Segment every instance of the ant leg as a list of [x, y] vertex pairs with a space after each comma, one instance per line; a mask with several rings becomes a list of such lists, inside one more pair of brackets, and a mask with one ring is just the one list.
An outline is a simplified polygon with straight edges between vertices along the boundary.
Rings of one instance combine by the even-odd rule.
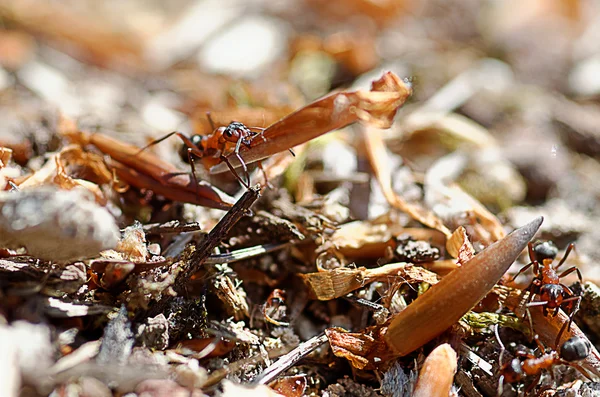
[[196, 176], [196, 172], [195, 165], [193, 157], [193, 152], [192, 148], [188, 148], [187, 150], [187, 154], [189, 165], [190, 163], [192, 177], [194, 184], [196, 192], [196, 195], [199, 195], [198, 189], [199, 183]]
[[[564, 277], [573, 272], [576, 272], [580, 283], [584, 283], [582, 281], [582, 276], [580, 271], [576, 266], [572, 266], [572, 267], [566, 270], [557, 277], [561, 278]], [[555, 269], [556, 269], [559, 267], [557, 266]]]
[[236, 178], [242, 185], [248, 189], [250, 188], [249, 184], [246, 184], [246, 183], [239, 175], [235, 169], [230, 162], [228, 158], [222, 155], [220, 157], [221, 161], [225, 162], [229, 169]]
[[517, 274], [510, 280], [511, 282], [515, 280], [520, 274], [526, 271], [532, 266], [535, 265], [533, 264], [538, 262], [535, 262], [535, 261], [528, 264], [521, 268]]
[[530, 336], [532, 339], [535, 334], [534, 328], [533, 325], [532, 317], [528, 306], [526, 306], [526, 314], [528, 321], [530, 333]]
[[[529, 323], [531, 335], [530, 335], [532, 339], [536, 336], [533, 325], [533, 322], [530, 310], [531, 307], [542, 306], [546, 306], [548, 303], [548, 301], [537, 301], [535, 302], [530, 302], [526, 304], [526, 311]], [[543, 314], [546, 315], [546, 313]]]
[[158, 139], [153, 141], [139, 150], [135, 155], [137, 155], [142, 152], [151, 147], [169, 138], [174, 135], [178, 135], [178, 136], [182, 135], [186, 138], [184, 135], [176, 131], [172, 131], [174, 132], [169, 133], [162, 137]]
[[576, 369], [585, 377], [589, 380], [592, 381], [594, 378], [588, 371], [581, 366], [575, 363], [566, 361], [565, 360], [561, 360], [562, 364], [570, 366]]
[[555, 342], [556, 348], [558, 348], [562, 335], [566, 330], [570, 330], [575, 314], [577, 313], [580, 307], [581, 300], [582, 300], [581, 296], [574, 296], [563, 300], [563, 304], [566, 303], [570, 303], [575, 302], [574, 306], [570, 310], [569, 317], [569, 321], [564, 323], [560, 330], [558, 334]]
[[523, 395], [528, 395], [539, 383], [542, 373], [543, 372], [539, 372], [536, 377], [529, 385], [525, 390]]
[[[574, 243], [570, 243], [563, 257], [555, 268], [555, 270], [558, 270], [560, 266], [562, 266], [566, 260], [572, 250], [574, 249], [575, 245]], [[581, 277], [580, 278], [581, 280]]]
[[[257, 127], [247, 127], [251, 130], [256, 130], [260, 132], [255, 133], [250, 139], [250, 141], [254, 140], [256, 137], [260, 136], [264, 143], [265, 141], [266, 143], [266, 139], [263, 134], [266, 129], [267, 128]], [[255, 131], [251, 131], [253, 132]]]
[[265, 180], [265, 184], [266, 184], [268, 188], [273, 189], [274, 187], [269, 181], [268, 176], [263, 166], [261, 161], [258, 161], [258, 167], [261, 171]]
[[539, 339], [539, 335], [536, 334], [534, 337], [534, 340], [541, 354], [545, 354], [545, 352], [546, 348], [543, 345]]
[[292, 148], [288, 149], [288, 150], [293, 157], [296, 157], [296, 155]]
[[234, 153], [241, 165], [243, 169], [245, 175], [247, 179], [247, 183], [244, 185], [249, 188], [251, 183], [250, 178], [247, 167], [245, 163], [239, 153], [243, 138], [240, 137], [236, 143], [236, 145], [233, 153]]
[[134, 156], [139, 154], [149, 148], [165, 140], [174, 135], [175, 135], [181, 139], [187, 148], [192, 150], [198, 157], [202, 157], [202, 153], [196, 144], [193, 143], [189, 137], [182, 133], [177, 131], [174, 131], [158, 139], [153, 141], [139, 150]]

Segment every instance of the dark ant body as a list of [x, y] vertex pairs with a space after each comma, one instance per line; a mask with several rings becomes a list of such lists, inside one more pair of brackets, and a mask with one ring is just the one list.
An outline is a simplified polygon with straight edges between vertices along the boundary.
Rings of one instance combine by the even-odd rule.
[[524, 394], [528, 394], [538, 383], [544, 370], [550, 370], [554, 365], [561, 364], [568, 365], [575, 368], [586, 377], [590, 378], [589, 373], [575, 362], [585, 359], [591, 353], [591, 343], [585, 338], [575, 336], [566, 341], [562, 346], [559, 352], [552, 350], [547, 353], [545, 349], [539, 340], [536, 335], [535, 339], [541, 356], [536, 356], [530, 352], [522, 350], [517, 350], [513, 359], [506, 364], [502, 364], [502, 357], [505, 350], [504, 346], [500, 340], [496, 328], [496, 336], [500, 345], [502, 350], [500, 354], [500, 376], [498, 388], [498, 395], [502, 395], [504, 382], [509, 383], [513, 383], [521, 381], [530, 376], [537, 376], [530, 384]]
[[[554, 244], [548, 240], [534, 245], [530, 242], [528, 245], [529, 255], [531, 262], [520, 270], [513, 278], [513, 280], [519, 275], [531, 267], [533, 267], [534, 278], [528, 288], [529, 294], [527, 301], [526, 307], [542, 306], [544, 316], [555, 316], [560, 308], [563, 308], [569, 316], [569, 322], [564, 324], [570, 328], [573, 318], [579, 307], [581, 300], [581, 296], [576, 296], [570, 288], [560, 282], [560, 279], [574, 272], [576, 272], [580, 282], [582, 282], [582, 277], [578, 268], [573, 266], [559, 274], [558, 273], [559, 268], [564, 264], [568, 256], [574, 247], [572, 242], [568, 247], [564, 256], [556, 266], [552, 266], [552, 262], [556, 257], [558, 250]], [[563, 326], [558, 335], [556, 341], [557, 346], [565, 327]], [[533, 336], [533, 326], [531, 320], [531, 316], [529, 316], [531, 332]], [[533, 298], [537, 295], [539, 297], [538, 301], [533, 302]]]

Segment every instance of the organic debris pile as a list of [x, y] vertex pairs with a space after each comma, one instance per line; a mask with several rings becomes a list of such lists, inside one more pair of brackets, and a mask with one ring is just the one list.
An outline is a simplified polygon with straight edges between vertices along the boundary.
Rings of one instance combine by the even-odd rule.
[[600, 371], [599, 272], [600, 114], [599, 5], [592, 1], [534, 0], [528, 2], [327, 0], [249, 1], [178, 0], [173, 2], [0, 0], [0, 392], [0, 396], [234, 396], [243, 393], [265, 396], [429, 396], [598, 395]]

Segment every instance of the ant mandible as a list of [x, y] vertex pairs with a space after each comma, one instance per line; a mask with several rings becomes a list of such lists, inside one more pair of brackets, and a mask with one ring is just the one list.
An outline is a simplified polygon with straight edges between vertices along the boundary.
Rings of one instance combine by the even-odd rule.
[[534, 338], [541, 356], [537, 356], [523, 350], [517, 350], [513, 359], [507, 363], [502, 364], [502, 359], [505, 349], [503, 344], [499, 337], [497, 327], [495, 330], [496, 337], [501, 347], [501, 351], [499, 359], [500, 371], [500, 375], [498, 386], [498, 396], [502, 395], [504, 383], [515, 383], [523, 380], [528, 376], [537, 376], [526, 389], [524, 394], [526, 395], [539, 383], [543, 370], [547, 370], [557, 364], [562, 364], [571, 366], [575, 368], [586, 377], [591, 379], [590, 374], [574, 361], [584, 360], [591, 353], [591, 344], [587, 339], [579, 336], [575, 336], [567, 340], [561, 347], [560, 352], [552, 350], [546, 354], [546, 350], [539, 340], [537, 334]]
[[[225, 162], [230, 170], [241, 184], [247, 188], [250, 186], [250, 179], [246, 165], [239, 153], [242, 144], [249, 148], [252, 140], [258, 136], [262, 136], [264, 128], [258, 127], [248, 127], [241, 122], [233, 121], [227, 126], [216, 128], [209, 114], [206, 114], [213, 131], [210, 135], [194, 135], [189, 137], [182, 133], [177, 131], [172, 132], [154, 141], [142, 148], [139, 153], [175, 135], [182, 140], [186, 148], [187, 157], [192, 169], [192, 175], [195, 183], [198, 184], [195, 174], [195, 168], [193, 157], [218, 159]], [[235, 170], [226, 156], [231, 153], [234, 153], [243, 169], [246, 180], [244, 181]], [[233, 143], [235, 145], [232, 150]]]
[[[571, 324], [581, 302], [581, 296], [576, 296], [570, 288], [560, 282], [560, 279], [576, 271], [580, 283], [582, 280], [582, 276], [578, 268], [573, 266], [559, 274], [557, 273], [559, 269], [565, 262], [568, 256], [575, 246], [572, 242], [568, 247], [564, 256], [556, 266], [552, 266], [552, 262], [556, 257], [558, 249], [551, 241], [537, 242], [535, 245], [530, 242], [528, 245], [529, 256], [531, 262], [525, 266], [514, 276], [512, 280], [531, 267], [533, 267], [534, 278], [528, 288], [529, 294], [526, 306], [530, 324], [531, 333], [534, 334], [532, 321], [529, 312], [529, 308], [535, 306], [542, 306], [544, 316], [555, 316], [560, 308], [563, 307], [569, 316], [569, 321], [565, 324], [569, 330]], [[561, 336], [565, 329], [564, 325], [558, 334], [555, 345], [558, 345]], [[538, 301], [533, 302], [533, 298], [537, 295], [539, 297]]]

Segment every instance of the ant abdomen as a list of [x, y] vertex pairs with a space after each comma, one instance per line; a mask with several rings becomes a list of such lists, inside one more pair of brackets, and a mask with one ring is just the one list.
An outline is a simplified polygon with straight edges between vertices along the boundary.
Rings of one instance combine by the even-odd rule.
[[565, 360], [570, 362], [582, 360], [586, 358], [590, 354], [591, 348], [590, 342], [586, 339], [578, 336], [574, 336], [566, 341], [561, 348], [560, 354], [561, 358]]
[[558, 254], [558, 247], [551, 241], [539, 241], [534, 244], [533, 249], [536, 259], [539, 263], [543, 263], [544, 259], [549, 259], [554, 260]]

